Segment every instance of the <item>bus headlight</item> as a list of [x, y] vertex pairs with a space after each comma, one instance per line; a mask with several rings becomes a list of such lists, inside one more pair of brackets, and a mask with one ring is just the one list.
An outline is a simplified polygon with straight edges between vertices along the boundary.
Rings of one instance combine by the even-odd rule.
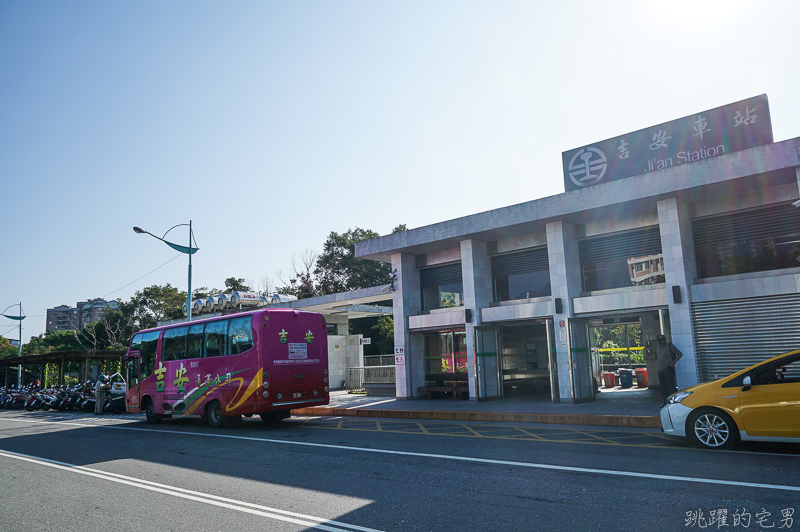
[[325, 368], [324, 370], [324, 374], [327, 375], [328, 373], [328, 368]]
[[264, 391], [263, 394], [262, 394], [264, 398], [268, 398], [269, 397], [269, 393], [268, 391]]
[[325, 377], [324, 379], [324, 383], [327, 384], [329, 381], [328, 377]]
[[268, 381], [264, 381], [263, 383], [263, 387], [268, 389], [269, 385]]
[[265, 380], [269, 378], [269, 373], [268, 371], [264, 371], [263, 374], [263, 379]]
[[325, 386], [324, 390], [326, 393], [329, 392], [329, 387], [327, 386]]
[[316, 390], [317, 389], [313, 390], [312, 394], [314, 395], [312, 396], [316, 396], [318, 395], [318, 391]]
[[282, 399], [282, 395], [281, 393], [277, 393], [276, 397], [278, 400]]

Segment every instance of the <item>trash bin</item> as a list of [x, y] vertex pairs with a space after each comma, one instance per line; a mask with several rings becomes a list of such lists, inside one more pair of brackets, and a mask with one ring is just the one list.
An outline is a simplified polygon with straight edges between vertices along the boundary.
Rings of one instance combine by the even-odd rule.
[[603, 378], [603, 383], [605, 388], [614, 388], [616, 379], [614, 373], [610, 372], [603, 372], [602, 376]]
[[631, 388], [633, 385], [633, 370], [627, 369], [619, 369], [618, 371], [620, 379], [620, 387], [624, 389], [627, 388]]
[[647, 371], [644, 367], [635, 369], [636, 379], [636, 384], [638, 388], [648, 388], [648, 382]]

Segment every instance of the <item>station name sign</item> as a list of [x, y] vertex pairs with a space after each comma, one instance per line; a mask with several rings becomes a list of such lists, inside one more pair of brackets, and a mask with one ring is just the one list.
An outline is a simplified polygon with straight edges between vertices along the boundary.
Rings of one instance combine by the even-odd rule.
[[772, 143], [773, 137], [767, 96], [766, 94], [692, 115], [562, 153], [565, 190], [569, 191], [714, 157], [741, 150]]

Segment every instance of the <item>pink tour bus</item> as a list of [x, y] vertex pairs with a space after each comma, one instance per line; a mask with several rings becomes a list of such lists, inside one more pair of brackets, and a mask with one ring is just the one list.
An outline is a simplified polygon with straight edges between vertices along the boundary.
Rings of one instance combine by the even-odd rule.
[[164, 418], [180, 415], [199, 415], [205, 418], [210, 426], [217, 428], [256, 413], [267, 423], [290, 417], [290, 409], [329, 404], [328, 354], [325, 319], [321, 314], [288, 309], [262, 309], [253, 311], [159, 327], [138, 332], [133, 336], [126, 359], [129, 386], [126, 395], [126, 411], [136, 413], [145, 412], [149, 423], [156, 424]]

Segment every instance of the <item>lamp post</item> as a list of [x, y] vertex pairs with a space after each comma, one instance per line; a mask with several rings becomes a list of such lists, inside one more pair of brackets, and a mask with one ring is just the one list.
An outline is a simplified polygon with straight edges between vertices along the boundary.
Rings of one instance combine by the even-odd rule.
[[[22, 339], [22, 321], [25, 317], [22, 313], [21, 301], [18, 305], [19, 307], [19, 316], [13, 316], [5, 314], [6, 310], [16, 305], [11, 305], [3, 311], [2, 316], [19, 322], [19, 337], [18, 356], [21, 357]], [[21, 364], [18, 364], [18, 380], [17, 389], [21, 388]], [[8, 384], [6, 382], [6, 387]]]
[[[134, 232], [138, 234], [147, 234], [163, 242], [172, 248], [182, 253], [187, 254], [189, 258], [188, 271], [188, 291], [187, 300], [188, 314], [187, 312], [188, 321], [191, 321], [192, 304], [191, 287], [191, 279], [192, 273], [191, 256], [198, 251], [198, 248], [195, 241], [194, 243], [195, 247], [191, 247], [194, 240], [192, 229], [192, 222], [191, 221], [187, 224], [178, 224], [166, 231], [162, 237], [158, 237], [139, 227], [133, 227]], [[175, 244], [164, 239], [171, 230], [177, 227], [189, 225], [189, 245], [188, 247]]]

